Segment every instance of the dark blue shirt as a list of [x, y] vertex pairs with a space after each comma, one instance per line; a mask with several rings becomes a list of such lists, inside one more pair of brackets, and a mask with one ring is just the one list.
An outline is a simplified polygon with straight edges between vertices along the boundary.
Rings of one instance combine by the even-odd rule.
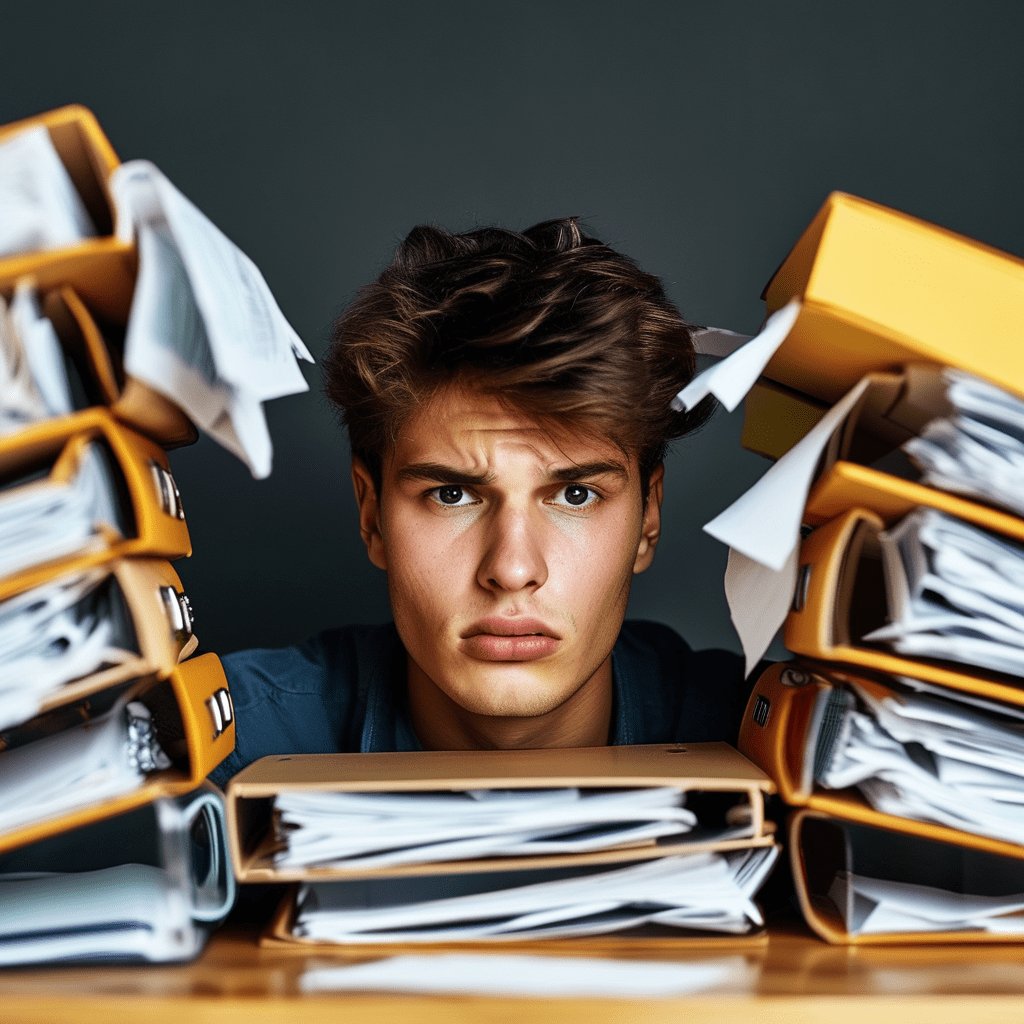
[[[249, 763], [269, 754], [421, 750], [410, 719], [406, 686], [406, 654], [393, 624], [378, 626], [353, 626], [323, 631], [300, 645], [281, 649], [245, 650], [223, 658], [236, 716], [236, 748], [210, 776], [220, 785]], [[613, 686], [612, 745], [725, 740], [734, 743], [750, 687], [744, 683], [741, 657], [723, 650], [694, 651], [669, 627], [653, 622], [625, 622], [612, 652]]]

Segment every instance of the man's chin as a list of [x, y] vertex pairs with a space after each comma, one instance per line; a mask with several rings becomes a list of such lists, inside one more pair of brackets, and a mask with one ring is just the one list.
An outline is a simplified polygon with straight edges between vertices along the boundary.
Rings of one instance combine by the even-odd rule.
[[[467, 711], [477, 715], [499, 718], [535, 718], [548, 714], [563, 704], [573, 693], [572, 687], [545, 685], [545, 681], [525, 672], [514, 671], [475, 673], [472, 681], [462, 678], [455, 685], [441, 687], [452, 700]], [[509, 679], [510, 674], [521, 678]], [[506, 664], [501, 668], [513, 668]]]

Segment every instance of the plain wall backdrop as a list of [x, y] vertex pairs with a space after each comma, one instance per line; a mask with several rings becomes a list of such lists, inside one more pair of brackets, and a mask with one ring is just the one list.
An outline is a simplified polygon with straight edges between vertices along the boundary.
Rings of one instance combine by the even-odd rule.
[[[289, 319], [317, 356], [324, 350], [329, 322], [389, 258], [396, 242], [419, 221], [461, 230], [489, 222], [520, 229], [542, 219], [578, 213], [596, 233], [661, 277], [688, 319], [753, 334], [763, 318], [760, 290], [830, 190], [841, 189], [903, 210], [1014, 253], [1024, 254], [1024, 206], [1020, 198], [1024, 148], [1024, 2], [1003, 2], [612, 2], [238, 3], [188, 0], [172, 4], [53, 2], [4, 10], [0, 68], [0, 123], [75, 101], [93, 109], [122, 158], [148, 157], [259, 265]], [[271, 479], [255, 483], [242, 465], [207, 439], [172, 455], [196, 552], [177, 566], [190, 593], [203, 646], [222, 653], [244, 646], [286, 644], [326, 626], [388, 618], [386, 580], [367, 560], [358, 536], [346, 441], [319, 393], [318, 369], [307, 370], [312, 391], [268, 406], [276, 460]], [[739, 449], [739, 411], [678, 445], [668, 461], [664, 533], [654, 567], [635, 583], [629, 614], [668, 622], [697, 646], [737, 646], [722, 593], [725, 551], [699, 528], [755, 480], [768, 463]]]

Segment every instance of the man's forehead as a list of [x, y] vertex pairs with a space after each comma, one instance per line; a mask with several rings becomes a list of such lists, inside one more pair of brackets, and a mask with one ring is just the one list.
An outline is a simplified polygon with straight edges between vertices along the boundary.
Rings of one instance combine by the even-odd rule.
[[548, 466], [559, 466], [600, 461], [621, 463], [627, 471], [631, 461], [610, 438], [554, 417], [542, 422], [489, 396], [460, 390], [432, 399], [408, 419], [399, 433], [390, 461], [396, 467], [415, 462], [451, 462], [454, 458], [460, 463], [486, 461], [491, 453], [514, 450], [530, 454]]

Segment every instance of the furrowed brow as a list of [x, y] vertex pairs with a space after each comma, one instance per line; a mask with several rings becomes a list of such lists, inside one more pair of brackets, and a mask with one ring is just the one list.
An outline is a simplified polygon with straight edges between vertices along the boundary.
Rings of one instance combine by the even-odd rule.
[[629, 474], [626, 467], [621, 463], [613, 461], [598, 461], [588, 463], [578, 464], [557, 468], [550, 473], [550, 479], [559, 482], [572, 482], [586, 478], [591, 478], [608, 474], [613, 474], [628, 479]]
[[400, 481], [423, 481], [437, 483], [479, 485], [487, 484], [493, 480], [493, 474], [486, 473], [476, 474], [454, 467], [446, 466], [441, 463], [414, 463], [399, 469], [396, 475]]

